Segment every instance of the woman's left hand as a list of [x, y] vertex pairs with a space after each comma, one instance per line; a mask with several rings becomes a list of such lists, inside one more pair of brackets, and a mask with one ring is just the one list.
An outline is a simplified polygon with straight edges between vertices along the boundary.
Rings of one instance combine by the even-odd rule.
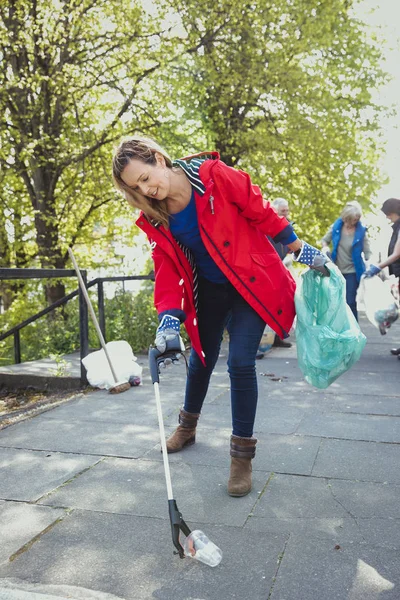
[[325, 276], [329, 276], [329, 271], [325, 266], [328, 261], [329, 263], [329, 258], [316, 248], [310, 245], [303, 241], [301, 248], [295, 255], [295, 259], [296, 261], [306, 265], [313, 269], [318, 271]]

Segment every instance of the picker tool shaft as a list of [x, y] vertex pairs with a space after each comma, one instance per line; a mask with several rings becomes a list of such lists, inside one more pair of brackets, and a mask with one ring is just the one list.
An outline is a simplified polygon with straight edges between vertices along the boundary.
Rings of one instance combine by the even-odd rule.
[[179, 339], [177, 343], [174, 339], [173, 341], [167, 341], [167, 347], [166, 352], [162, 354], [155, 348], [149, 349], [149, 364], [151, 377], [154, 387], [162, 451], [165, 477], [167, 489], [168, 505], [173, 543], [181, 559], [184, 558], [184, 550], [179, 540], [180, 530], [186, 536], [190, 535], [191, 530], [185, 522], [177, 506], [176, 501], [173, 496], [171, 479], [163, 419], [159, 387], [159, 364], [167, 359], [178, 360], [176, 355], [180, 353]]

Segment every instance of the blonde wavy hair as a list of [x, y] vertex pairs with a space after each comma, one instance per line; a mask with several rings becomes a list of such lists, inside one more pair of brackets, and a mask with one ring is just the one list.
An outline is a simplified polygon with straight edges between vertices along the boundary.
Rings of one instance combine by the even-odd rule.
[[352, 221], [357, 218], [359, 221], [362, 216], [362, 208], [359, 202], [355, 201], [347, 203], [341, 213], [341, 218], [344, 222], [348, 221]]
[[150, 197], [145, 196], [134, 190], [123, 181], [121, 176], [125, 168], [131, 160], [139, 160], [146, 164], [157, 165], [155, 153], [160, 153], [165, 159], [166, 167], [172, 169], [172, 160], [164, 149], [156, 142], [150, 138], [134, 137], [124, 141], [115, 149], [112, 164], [112, 174], [114, 183], [116, 187], [132, 207], [138, 208], [149, 218], [162, 223], [167, 229], [169, 226], [169, 221], [166, 200], [160, 201]]

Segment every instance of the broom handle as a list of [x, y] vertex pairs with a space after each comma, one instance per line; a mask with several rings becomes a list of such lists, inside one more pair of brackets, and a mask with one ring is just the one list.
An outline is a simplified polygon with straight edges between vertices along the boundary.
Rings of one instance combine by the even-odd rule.
[[82, 292], [88, 307], [89, 312], [98, 335], [102, 349], [103, 349], [110, 367], [115, 383], [119, 382], [118, 381], [117, 377], [108, 352], [104, 338], [102, 333], [96, 316], [84, 282], [78, 266], [71, 248], [68, 248], [68, 252], [76, 272], [81, 289]]

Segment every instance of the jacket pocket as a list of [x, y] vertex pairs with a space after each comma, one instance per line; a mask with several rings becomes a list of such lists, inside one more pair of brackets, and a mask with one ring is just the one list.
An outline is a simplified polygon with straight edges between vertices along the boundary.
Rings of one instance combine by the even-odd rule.
[[253, 271], [257, 274], [257, 278], [267, 284], [272, 290], [278, 290], [282, 284], [282, 269], [284, 269], [282, 262], [278, 254], [274, 252], [275, 253], [252, 253], [250, 254], [253, 264]]
[[251, 253], [250, 255], [253, 261], [259, 265], [264, 267], [268, 267], [281, 262], [279, 255], [275, 252], [273, 253]]

